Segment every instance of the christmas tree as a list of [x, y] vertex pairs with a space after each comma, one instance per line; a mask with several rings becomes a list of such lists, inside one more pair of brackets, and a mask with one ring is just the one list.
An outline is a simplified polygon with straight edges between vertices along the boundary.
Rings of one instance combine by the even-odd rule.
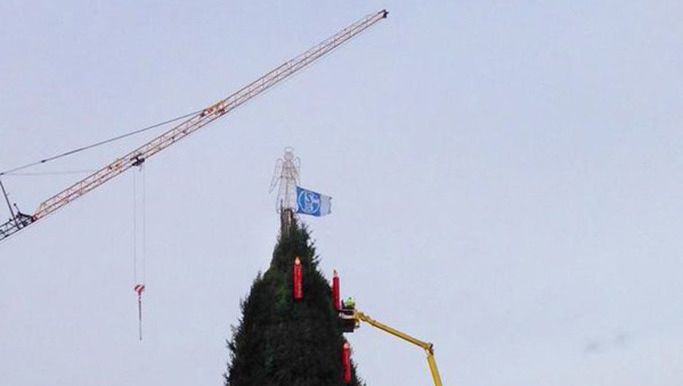
[[[356, 376], [355, 366], [351, 365], [351, 380], [347, 383], [343, 378], [342, 349], [345, 342], [329, 284], [318, 268], [319, 260], [306, 227], [299, 223], [290, 210], [283, 210], [281, 217], [281, 229], [269, 269], [262, 275], [258, 273], [247, 298], [242, 301], [242, 315], [239, 325], [233, 328], [233, 337], [228, 343], [230, 359], [225, 377], [227, 386], [325, 386], [364, 385]], [[293, 269], [296, 257], [301, 261], [303, 297], [298, 300], [294, 300]]]

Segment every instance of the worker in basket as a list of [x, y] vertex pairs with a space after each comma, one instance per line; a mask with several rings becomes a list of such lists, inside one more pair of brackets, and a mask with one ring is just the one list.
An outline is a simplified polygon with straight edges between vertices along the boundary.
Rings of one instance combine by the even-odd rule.
[[347, 332], [353, 332], [358, 326], [359, 322], [355, 319], [354, 315], [355, 309], [355, 300], [351, 297], [347, 297], [346, 301], [342, 300], [341, 305], [341, 310], [339, 314], [342, 324], [342, 331]]
[[353, 298], [351, 297], [349, 297], [345, 300], [347, 301], [342, 301], [342, 309], [349, 310], [354, 310], [355, 308], [355, 302]]

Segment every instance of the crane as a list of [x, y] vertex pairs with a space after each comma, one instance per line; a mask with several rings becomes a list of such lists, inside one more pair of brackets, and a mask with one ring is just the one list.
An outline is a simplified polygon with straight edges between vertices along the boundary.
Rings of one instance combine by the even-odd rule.
[[145, 160], [221, 117], [315, 61], [381, 20], [387, 17], [388, 11], [382, 10], [364, 17], [303, 53], [277, 67], [229, 96], [203, 109], [176, 126], [72, 185], [41, 203], [33, 214], [26, 214], [12, 208], [7, 197], [4, 185], [0, 182], [0, 187], [10, 210], [11, 218], [0, 226], [0, 242], [32, 224], [59, 210], [73, 201], [109, 181], [132, 167], [141, 165]]
[[432, 343], [426, 342], [411, 336], [394, 328], [375, 320], [363, 312], [356, 310], [354, 304], [347, 304], [341, 311], [339, 315], [342, 320], [345, 332], [351, 332], [360, 326], [361, 321], [401, 339], [417, 346], [423, 349], [427, 356], [427, 360], [431, 375], [435, 386], [442, 386], [441, 378], [437, 366], [434, 355], [434, 347]]

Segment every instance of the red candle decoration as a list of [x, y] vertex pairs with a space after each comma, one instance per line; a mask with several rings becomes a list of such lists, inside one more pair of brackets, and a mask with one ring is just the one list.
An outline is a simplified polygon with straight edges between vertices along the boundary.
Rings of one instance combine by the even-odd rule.
[[342, 349], [342, 357], [343, 375], [343, 379], [346, 384], [350, 383], [352, 378], [351, 367], [351, 350], [349, 342], [345, 342]]
[[294, 300], [301, 300], [303, 297], [302, 273], [302, 268], [300, 258], [296, 257], [294, 262], [293, 271], [293, 296]]
[[334, 270], [333, 275], [332, 286], [332, 290], [333, 302], [336, 310], [339, 311], [341, 310], [340, 297], [340, 283], [338, 275], [336, 270]]

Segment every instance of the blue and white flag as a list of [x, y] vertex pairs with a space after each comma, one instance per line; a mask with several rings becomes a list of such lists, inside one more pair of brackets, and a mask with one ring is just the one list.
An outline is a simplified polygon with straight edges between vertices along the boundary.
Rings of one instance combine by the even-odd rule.
[[309, 190], [296, 186], [297, 198], [297, 213], [305, 214], [320, 217], [331, 213], [331, 197]]

